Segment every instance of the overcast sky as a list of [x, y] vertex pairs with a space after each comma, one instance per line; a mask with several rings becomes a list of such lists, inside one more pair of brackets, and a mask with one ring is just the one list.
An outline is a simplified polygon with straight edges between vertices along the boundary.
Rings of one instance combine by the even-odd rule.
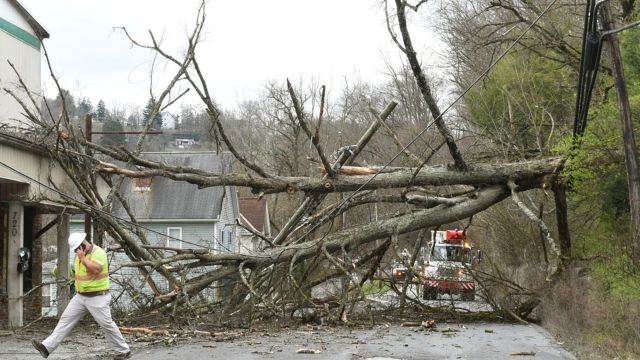
[[[399, 55], [389, 38], [378, 0], [210, 0], [208, 4], [204, 41], [199, 47], [199, 60], [205, 71], [210, 88], [216, 99], [225, 108], [231, 108], [240, 102], [254, 98], [268, 80], [305, 79], [313, 77], [338, 92], [344, 76], [377, 83], [383, 80], [386, 58], [398, 64]], [[75, 95], [90, 98], [95, 105], [99, 99], [104, 99], [108, 106], [144, 106], [149, 96], [149, 72], [152, 57], [149, 51], [132, 48], [122, 32], [112, 29], [124, 25], [137, 39], [148, 40], [147, 28], [152, 30], [175, 55], [185, 48], [184, 41], [188, 30], [192, 29], [199, 0], [117, 0], [103, 1], [59, 0], [22, 0], [22, 2], [52, 36], [44, 41], [55, 72], [63, 86]], [[415, 21], [415, 40], [419, 49], [435, 46], [422, 21]], [[50, 94], [53, 89], [47, 70], [43, 68], [44, 90]]]

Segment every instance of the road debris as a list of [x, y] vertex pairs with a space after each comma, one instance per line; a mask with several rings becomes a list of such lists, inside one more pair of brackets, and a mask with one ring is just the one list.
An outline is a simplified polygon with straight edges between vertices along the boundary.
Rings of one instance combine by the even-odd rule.
[[487, 333], [494, 333], [494, 330], [490, 329], [485, 329], [484, 332]]
[[[259, 328], [255, 331], [244, 329], [229, 330], [215, 327], [207, 322], [195, 324], [188, 331], [185, 327], [143, 326], [153, 331], [168, 330], [171, 336], [153, 336], [142, 333], [126, 334], [127, 340], [134, 341], [135, 357], [141, 360], [170, 359], [176, 358], [180, 360], [213, 359], [235, 360], [252, 359], [274, 359], [285, 358], [292, 360], [339, 359], [338, 354], [344, 354], [345, 358], [356, 360], [372, 359], [379, 360], [420, 359], [440, 358], [483, 359], [503, 358], [514, 359], [535, 359], [539, 358], [576, 359], [555, 344], [543, 330], [537, 327], [525, 327], [509, 324], [465, 323], [467, 329], [463, 330], [458, 324], [438, 322], [437, 332], [443, 332], [453, 336], [440, 336], [432, 329], [399, 327], [400, 323], [387, 327], [383, 325], [342, 326], [316, 332], [298, 332], [294, 329], [282, 331], [279, 326]], [[65, 358], [88, 343], [93, 344], [92, 358], [106, 358], [110, 347], [106, 338], [95, 339], [95, 331], [84, 331], [75, 339], [64, 346], [61, 358]], [[32, 336], [40, 336], [40, 331], [28, 334], [0, 337], [0, 359], [11, 359], [14, 354], [19, 354]], [[195, 328], [217, 332], [217, 337], [193, 336]], [[524, 352], [535, 351], [535, 356], [531, 353], [508, 356], [512, 352]], [[484, 329], [492, 329], [494, 333], [485, 333]], [[421, 322], [428, 317], [415, 317]], [[514, 336], [497, 336], [508, 333]]]
[[420, 322], [404, 322], [400, 325], [403, 327], [418, 327], [422, 326], [422, 323]]
[[296, 352], [300, 354], [319, 354], [323, 351], [316, 349], [309, 349], [301, 348], [303, 349], [298, 349]]
[[209, 331], [194, 330], [193, 333], [195, 335], [206, 336], [215, 337], [217, 334], [213, 332]]
[[436, 323], [435, 320], [426, 320], [421, 323], [422, 328], [428, 329], [432, 329], [436, 327]]
[[263, 351], [255, 350], [257, 351], [252, 351], [251, 353], [259, 355], [271, 355], [275, 353], [272, 351]]
[[460, 332], [460, 330], [451, 328], [447, 328], [447, 329], [440, 331], [445, 335], [454, 335], [459, 332]]
[[527, 352], [514, 352], [509, 354], [509, 356], [535, 356], [536, 354], [535, 352], [531, 351]]
[[153, 330], [148, 328], [142, 327], [120, 327], [120, 331], [124, 334], [131, 334], [140, 333], [153, 336], [168, 336], [169, 332], [166, 330]]

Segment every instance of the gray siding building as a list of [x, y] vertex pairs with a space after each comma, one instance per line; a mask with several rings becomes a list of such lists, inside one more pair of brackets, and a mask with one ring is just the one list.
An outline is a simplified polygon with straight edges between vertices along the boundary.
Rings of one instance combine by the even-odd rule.
[[[234, 251], [237, 233], [236, 224], [239, 214], [237, 190], [234, 186], [222, 186], [199, 189], [197, 185], [161, 177], [155, 177], [147, 179], [125, 179], [119, 192], [128, 200], [130, 208], [150, 244], [157, 246], [182, 249], [208, 249], [215, 253]], [[152, 298], [153, 293], [147, 284], [143, 275], [135, 268], [121, 268], [111, 275], [114, 306], [124, 310], [144, 304]], [[165, 153], [144, 153], [140, 155], [145, 159], [177, 166], [195, 168], [220, 174], [230, 172], [233, 161], [232, 154], [225, 152], [189, 152]], [[104, 244], [108, 251], [112, 271], [130, 260], [121, 252], [115, 251], [119, 246], [106, 236]], [[113, 215], [123, 219], [130, 219], [120, 203], [115, 203], [113, 207]], [[71, 232], [83, 232], [84, 222], [80, 218], [71, 220]], [[169, 292], [165, 279], [160, 275], [153, 272], [152, 276], [162, 291]], [[204, 269], [199, 272], [193, 270], [176, 276], [189, 278], [199, 275]], [[213, 298], [218, 294], [211, 288], [203, 293], [206, 298]], [[139, 296], [139, 289], [145, 289], [143, 297]], [[167, 250], [167, 255], [175, 253]]]

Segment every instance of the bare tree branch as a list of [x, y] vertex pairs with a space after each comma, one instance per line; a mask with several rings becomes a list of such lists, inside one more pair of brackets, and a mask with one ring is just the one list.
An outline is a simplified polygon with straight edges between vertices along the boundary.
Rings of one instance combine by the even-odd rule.
[[[328, 177], [331, 178], [334, 176], [334, 172], [327, 159], [317, 136], [319, 131], [321, 116], [316, 129], [315, 137], [311, 132], [306, 122], [305, 118], [304, 111], [301, 107], [294, 90], [289, 80], [287, 78], [287, 87], [295, 109], [297, 118], [301, 127], [307, 135], [311, 140], [318, 153], [326, 172]], [[323, 100], [324, 102], [324, 95]]]
[[421, 93], [430, 110], [437, 127], [447, 143], [451, 155], [457, 168], [464, 170], [467, 166], [450, 131], [445, 123], [440, 110], [429, 86], [423, 71], [420, 65], [408, 31], [405, 13], [405, 6], [402, 0], [395, 0], [396, 6], [396, 11], [398, 22], [404, 45], [406, 55]]

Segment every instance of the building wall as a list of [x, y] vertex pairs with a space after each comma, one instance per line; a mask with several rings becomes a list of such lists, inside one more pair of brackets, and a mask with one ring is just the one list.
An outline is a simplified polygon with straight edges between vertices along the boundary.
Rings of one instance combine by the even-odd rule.
[[[0, 88], [18, 89], [17, 84], [18, 77], [7, 62], [7, 58], [13, 63], [21, 77], [29, 89], [37, 95], [41, 90], [41, 66], [40, 43], [26, 20], [5, 0], [0, 0]], [[12, 119], [20, 119], [22, 110], [19, 104], [9, 95], [1, 91], [0, 96], [0, 123], [20, 126], [19, 122]], [[20, 96], [25, 102], [28, 98], [24, 92], [19, 90]]]
[[35, 37], [35, 34], [28, 23], [19, 12], [15, 9], [13, 5], [8, 2], [10, 1], [4, 0], [0, 0], [0, 11], [1, 17], [10, 22], [23, 29]]
[[239, 252], [239, 243], [236, 239], [237, 225], [236, 226], [237, 212], [237, 195], [235, 191], [235, 187], [225, 187], [226, 194], [224, 197], [222, 206], [217, 234], [217, 248], [219, 252]]
[[[42, 282], [42, 243], [40, 238], [32, 240], [33, 236], [43, 225], [41, 215], [37, 214], [35, 208], [25, 208], [25, 246], [31, 250], [31, 255], [30, 270], [23, 274], [24, 288], [25, 293]], [[40, 291], [34, 291], [23, 299], [23, 308], [25, 321], [35, 320], [40, 316], [41, 312], [42, 297]], [[0, 220], [4, 226], [0, 226], [0, 233], [3, 245], [2, 258], [2, 272], [6, 271], [7, 256], [17, 256], [17, 254], [6, 254], [6, 243], [9, 236], [6, 236], [7, 212], [0, 207]], [[0, 328], [4, 328], [7, 326], [8, 314], [8, 304], [6, 288], [6, 284], [2, 284], [0, 291]]]
[[[54, 163], [49, 159], [35, 153], [19, 148], [0, 143], [0, 160], [8, 166], [0, 166], [0, 202], [13, 201], [22, 198], [39, 198], [43, 197], [51, 199], [61, 199], [59, 194], [51, 190], [52, 186], [49, 184], [57, 184], [57, 186], [64, 194], [79, 197], [72, 183], [58, 165]], [[99, 182], [100, 189], [103, 195], [109, 190], [103, 181]], [[10, 168], [17, 169], [20, 173], [11, 170]]]
[[238, 242], [238, 252], [241, 254], [247, 254], [252, 252], [255, 250], [254, 241], [255, 236], [251, 233], [243, 228], [239, 227], [237, 231], [236, 241]]
[[[42, 283], [42, 260], [43, 256], [42, 245], [42, 236], [32, 240], [31, 244], [25, 243], [25, 245], [30, 245], [31, 253], [31, 264], [30, 271], [24, 274], [26, 285], [24, 288], [25, 293]], [[26, 322], [34, 320], [41, 316], [42, 302], [42, 291], [34, 291], [23, 299], [24, 318]], [[27, 216], [33, 220], [29, 237], [31, 240], [34, 234], [43, 227], [42, 216], [35, 213], [35, 209], [30, 209], [33, 211], [32, 216]], [[29, 234], [25, 230], [25, 236]]]
[[[139, 220], [141, 226], [152, 231], [145, 231], [147, 239], [150, 243], [159, 246], [167, 246], [167, 237], [159, 234], [167, 234], [168, 227], [177, 227], [182, 229], [182, 239], [191, 243], [182, 242], [182, 249], [207, 248], [214, 249], [215, 242], [213, 237], [215, 228], [217, 228], [217, 220], [212, 220], [196, 222], [174, 222], [170, 221], [154, 222], [146, 222], [143, 220]], [[70, 233], [77, 232], [84, 232], [84, 221], [72, 221], [70, 224]], [[105, 241], [105, 247], [112, 247], [118, 245], [111, 239], [107, 238]]]
[[5, 327], [8, 316], [7, 284], [7, 255], [8, 223], [8, 213], [5, 204], [0, 203], [0, 280], [0, 327]]
[[[41, 314], [45, 317], [57, 317], [57, 286], [53, 284], [56, 280], [56, 276], [53, 271], [55, 267], [51, 264], [53, 261], [48, 263], [49, 268], [45, 269], [43, 265], [42, 277], [43, 287], [41, 288], [42, 304], [42, 309]], [[48, 302], [44, 301], [48, 298]]]

